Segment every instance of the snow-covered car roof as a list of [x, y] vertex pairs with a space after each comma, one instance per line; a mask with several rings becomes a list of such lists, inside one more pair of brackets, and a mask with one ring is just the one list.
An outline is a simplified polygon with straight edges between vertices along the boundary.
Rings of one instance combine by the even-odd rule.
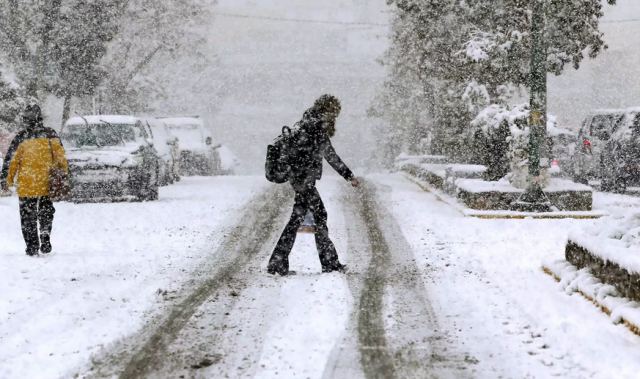
[[203, 120], [198, 117], [159, 117], [158, 119], [164, 122], [170, 126], [173, 127], [187, 126], [191, 126], [195, 125], [204, 127]]
[[88, 115], [83, 117], [76, 116], [69, 119], [66, 123], [66, 125], [85, 125], [85, 118], [87, 123], [92, 124], [103, 124], [102, 120], [112, 124], [135, 124], [139, 120], [137, 117], [128, 115]]

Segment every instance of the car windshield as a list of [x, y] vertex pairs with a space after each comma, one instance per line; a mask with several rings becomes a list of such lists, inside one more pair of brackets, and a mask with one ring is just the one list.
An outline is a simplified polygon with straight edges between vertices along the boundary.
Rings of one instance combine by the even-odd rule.
[[67, 125], [61, 136], [62, 140], [67, 144], [74, 147], [98, 146], [96, 147], [122, 145], [126, 143], [135, 141], [135, 134], [134, 125], [128, 124], [111, 124], [104, 123], [100, 124], [76, 125]]

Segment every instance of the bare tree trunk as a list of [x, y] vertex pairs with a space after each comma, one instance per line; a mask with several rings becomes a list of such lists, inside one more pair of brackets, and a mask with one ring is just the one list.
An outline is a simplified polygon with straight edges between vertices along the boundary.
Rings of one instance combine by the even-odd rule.
[[162, 44], [159, 44], [143, 58], [127, 76], [124, 81], [126, 87], [140, 71], [152, 61], [154, 56], [163, 48]]
[[65, 95], [64, 99], [62, 117], [61, 132], [64, 126], [64, 125], [69, 118], [71, 109], [71, 104], [72, 96], [70, 95]]
[[47, 73], [47, 63], [50, 59], [51, 51], [51, 45], [52, 33], [56, 23], [59, 19], [60, 15], [60, 9], [62, 4], [62, 0], [51, 0], [48, 8], [46, 11], [47, 17], [44, 18], [41, 33], [41, 45], [36, 50], [36, 61], [37, 83], [38, 90], [45, 90], [46, 81], [45, 80], [45, 76]]

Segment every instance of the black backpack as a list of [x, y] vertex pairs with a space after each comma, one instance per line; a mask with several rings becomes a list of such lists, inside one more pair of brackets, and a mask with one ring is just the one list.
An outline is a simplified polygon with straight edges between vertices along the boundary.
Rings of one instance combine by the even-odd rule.
[[293, 134], [292, 130], [287, 126], [282, 126], [282, 134], [275, 139], [272, 144], [268, 145], [265, 166], [265, 175], [267, 180], [274, 183], [283, 183], [288, 181], [291, 173], [291, 169], [290, 158], [292, 154]]

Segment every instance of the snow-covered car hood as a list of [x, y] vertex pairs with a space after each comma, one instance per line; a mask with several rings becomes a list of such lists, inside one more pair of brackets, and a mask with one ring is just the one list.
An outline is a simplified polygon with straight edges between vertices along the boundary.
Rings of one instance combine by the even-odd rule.
[[140, 144], [130, 143], [129, 144], [118, 146], [109, 146], [90, 148], [92, 147], [74, 148], [70, 148], [66, 149], [66, 155], [68, 160], [71, 165], [81, 166], [92, 165], [117, 166], [132, 166], [136, 164], [134, 152], [140, 149]]

